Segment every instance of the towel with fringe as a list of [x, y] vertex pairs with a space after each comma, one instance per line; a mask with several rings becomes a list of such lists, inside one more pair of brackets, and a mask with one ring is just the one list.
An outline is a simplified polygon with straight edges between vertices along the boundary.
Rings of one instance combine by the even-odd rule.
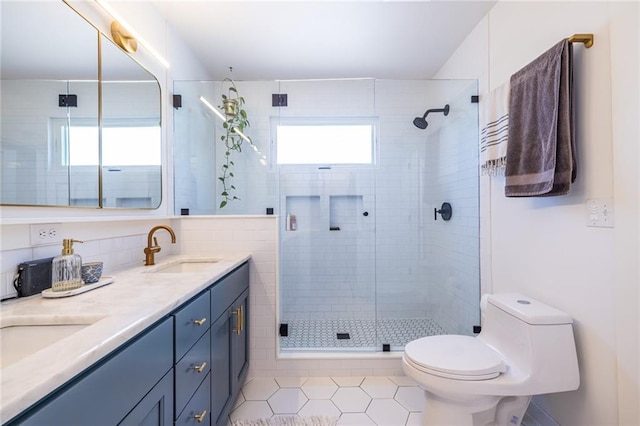
[[481, 125], [480, 142], [480, 163], [482, 174], [491, 176], [504, 175], [506, 160], [509, 118], [510, 83], [506, 82], [494, 89], [485, 96], [481, 97], [480, 104], [480, 121]]
[[509, 111], [510, 123], [505, 174], [506, 178], [505, 195], [509, 197], [528, 196], [551, 196], [567, 194], [576, 177], [576, 158], [573, 125], [572, 99], [572, 46], [565, 38], [512, 76], [510, 80], [511, 89]]

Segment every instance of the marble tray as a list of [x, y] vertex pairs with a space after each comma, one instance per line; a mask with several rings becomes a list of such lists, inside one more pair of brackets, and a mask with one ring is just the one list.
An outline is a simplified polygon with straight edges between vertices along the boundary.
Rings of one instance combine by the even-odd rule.
[[80, 294], [84, 293], [114, 282], [114, 277], [104, 276], [97, 282], [90, 284], [84, 284], [83, 286], [76, 289], [64, 291], [59, 291], [55, 292], [50, 289], [45, 290], [41, 292], [42, 297], [47, 298], [58, 298], [74, 296]]

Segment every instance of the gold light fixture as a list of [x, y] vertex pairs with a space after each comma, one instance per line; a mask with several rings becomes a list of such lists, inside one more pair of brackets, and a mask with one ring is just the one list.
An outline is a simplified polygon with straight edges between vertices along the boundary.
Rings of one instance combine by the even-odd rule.
[[137, 51], [137, 46], [138, 44], [136, 39], [120, 25], [117, 21], [113, 21], [110, 27], [112, 37], [115, 43], [124, 50], [129, 53], [133, 53]]
[[[169, 68], [169, 62], [163, 57], [145, 40], [133, 29], [131, 25], [124, 20], [115, 10], [115, 9], [104, 0], [95, 0], [96, 3], [116, 21], [116, 23], [120, 28], [119, 34], [125, 34], [127, 38], [136, 42], [136, 47], [138, 43], [143, 47], [157, 60], [166, 68]], [[111, 26], [112, 36], [115, 42], [116, 37], [113, 33], [113, 22]], [[132, 53], [120, 44], [117, 40], [116, 43], [126, 51]], [[124, 44], [127, 44], [126, 38]]]

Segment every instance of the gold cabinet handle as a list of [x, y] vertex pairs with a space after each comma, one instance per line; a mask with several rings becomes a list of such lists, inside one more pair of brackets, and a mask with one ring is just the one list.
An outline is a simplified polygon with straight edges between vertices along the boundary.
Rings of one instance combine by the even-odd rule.
[[236, 334], [240, 334], [242, 330], [242, 307], [238, 307], [233, 310], [233, 315], [236, 315], [236, 326], [233, 331]]
[[202, 423], [203, 422], [205, 417], [206, 417], [207, 411], [208, 410], [204, 410], [199, 414], [194, 415], [194, 417], [198, 423]]
[[199, 320], [193, 320], [193, 323], [198, 326], [202, 326], [205, 322], [206, 324], [207, 318], [205, 317]]
[[197, 365], [193, 367], [198, 373], [202, 373], [206, 366], [207, 366], [207, 362], [205, 360], [201, 365]]
[[240, 313], [239, 318], [240, 316], [240, 331], [243, 331], [244, 329], [244, 314], [243, 305], [239, 306]]

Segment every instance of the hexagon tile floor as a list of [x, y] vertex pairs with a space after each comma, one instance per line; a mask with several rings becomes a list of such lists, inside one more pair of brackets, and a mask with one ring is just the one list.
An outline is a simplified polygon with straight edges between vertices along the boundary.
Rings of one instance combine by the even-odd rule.
[[424, 400], [423, 392], [409, 377], [322, 377], [300, 378], [256, 378], [246, 382], [230, 416], [230, 421], [278, 417], [296, 415], [300, 417], [317, 416], [339, 417], [338, 425], [364, 426], [377, 425], [399, 426], [420, 425]]

